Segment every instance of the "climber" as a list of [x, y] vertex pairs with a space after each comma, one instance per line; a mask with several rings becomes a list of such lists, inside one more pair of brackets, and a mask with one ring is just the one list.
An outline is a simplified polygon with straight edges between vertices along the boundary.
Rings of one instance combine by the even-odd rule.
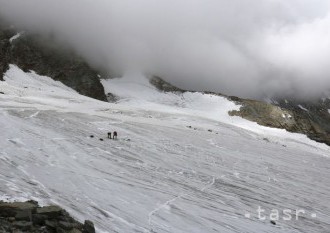
[[117, 139], [117, 132], [115, 130], [113, 133], [113, 139]]

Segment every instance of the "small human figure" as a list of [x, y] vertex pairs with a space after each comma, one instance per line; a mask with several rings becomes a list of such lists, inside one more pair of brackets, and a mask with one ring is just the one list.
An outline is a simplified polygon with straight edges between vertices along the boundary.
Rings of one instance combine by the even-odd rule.
[[111, 139], [112, 139], [111, 134], [111, 132], [108, 132], [108, 138]]
[[113, 133], [113, 139], [117, 139], [117, 132], [115, 130]]

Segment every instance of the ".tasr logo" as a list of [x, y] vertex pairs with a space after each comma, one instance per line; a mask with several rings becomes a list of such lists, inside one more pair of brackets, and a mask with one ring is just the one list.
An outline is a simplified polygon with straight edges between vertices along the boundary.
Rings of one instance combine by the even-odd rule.
[[247, 218], [251, 218], [256, 217], [258, 220], [263, 221], [269, 220], [272, 221], [280, 221], [278, 220], [290, 221], [294, 220], [298, 221], [300, 217], [304, 217], [309, 216], [313, 218], [317, 217], [316, 213], [307, 213], [307, 211], [300, 209], [295, 210], [289, 209], [277, 210], [279, 209], [273, 209], [269, 211], [267, 211], [260, 206], [259, 206], [257, 210], [255, 215], [251, 213], [245, 213], [245, 217]]

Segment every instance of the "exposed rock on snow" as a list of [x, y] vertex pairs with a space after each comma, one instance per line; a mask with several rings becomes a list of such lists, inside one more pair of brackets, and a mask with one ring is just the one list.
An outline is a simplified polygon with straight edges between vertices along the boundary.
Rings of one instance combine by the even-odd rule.
[[244, 104], [239, 111], [235, 110], [229, 112], [230, 115], [235, 116], [239, 116], [249, 120], [254, 121], [261, 125], [278, 128], [290, 128], [294, 127], [295, 123], [295, 119], [292, 117], [288, 117], [292, 115], [291, 112], [280, 108], [280, 107], [270, 104], [258, 101], [250, 100], [242, 100]]
[[328, 103], [314, 103], [308, 111], [306, 108], [301, 108], [299, 104], [296, 104], [292, 101], [283, 100], [283, 101], [277, 100], [278, 106], [273, 104], [252, 100], [248, 100], [237, 98], [236, 102], [242, 105], [239, 111], [231, 111], [229, 114], [233, 116], [239, 116], [258, 123], [258, 124], [270, 127], [286, 129], [290, 132], [301, 133], [316, 141], [330, 145], [330, 116], [327, 114], [325, 105]]
[[85, 221], [85, 224], [80, 223], [72, 218], [65, 210], [57, 206], [50, 206], [40, 207], [37, 202], [32, 201], [22, 202], [5, 203], [0, 201], [0, 232], [21, 232], [44, 233], [48, 233], [57, 232], [66, 233], [73, 232], [77, 233], [81, 232], [88, 233], [95, 233], [94, 224], [90, 221]]
[[150, 84], [151, 84], [157, 88], [158, 90], [166, 92], [184, 92], [186, 91], [179, 88], [178, 88], [168, 82], [165, 81], [159, 77], [155, 76], [153, 76], [150, 80]]

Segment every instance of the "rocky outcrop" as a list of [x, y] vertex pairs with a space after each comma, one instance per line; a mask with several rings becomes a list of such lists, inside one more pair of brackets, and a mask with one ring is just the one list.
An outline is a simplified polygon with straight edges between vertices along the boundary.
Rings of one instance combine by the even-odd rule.
[[278, 99], [272, 102], [273, 104], [282, 108], [290, 110], [296, 120], [298, 126], [302, 126], [296, 131], [305, 134], [310, 138], [319, 142], [325, 143], [330, 145], [330, 111], [329, 113], [330, 105], [330, 98], [324, 98], [316, 100], [297, 100], [292, 98], [287, 100], [285, 99]]
[[150, 84], [151, 84], [156, 87], [159, 91], [168, 92], [178, 92], [182, 93], [186, 91], [174, 86], [168, 82], [164, 81], [164, 80], [157, 76], [154, 76], [149, 80]]
[[232, 111], [228, 113], [233, 116], [239, 116], [248, 120], [256, 122], [261, 125], [271, 127], [285, 129], [290, 132], [306, 134], [312, 140], [330, 145], [330, 115], [328, 111], [330, 108], [330, 104], [329, 100], [324, 100], [317, 102], [310, 103], [301, 101], [285, 100], [279, 100], [268, 103], [260, 101], [243, 99], [235, 97], [229, 98], [242, 106], [239, 111]]
[[242, 106], [239, 111], [234, 110], [229, 112], [229, 115], [234, 116], [239, 116], [248, 120], [256, 122], [261, 125], [278, 128], [295, 128], [295, 120], [291, 111], [286, 110], [274, 105], [258, 101], [252, 100], [242, 100], [238, 103], [243, 105]]
[[14, 29], [0, 24], [0, 76], [1, 80], [8, 67], [9, 64], [15, 64], [23, 70], [27, 72], [32, 70], [41, 75], [48, 76], [56, 80], [61, 82], [77, 91], [80, 94], [104, 101], [107, 101], [104, 89], [98, 77], [98, 73], [87, 64], [83, 59], [68, 48], [64, 48], [57, 43], [51, 36], [45, 37], [39, 35], [26, 33], [21, 34], [18, 38], [13, 40], [14, 36], [18, 33]]
[[52, 206], [40, 207], [37, 202], [31, 201], [26, 202], [20, 202], [10, 203], [0, 202], [0, 232], [3, 233], [21, 232], [42, 233], [95, 233], [94, 224], [90, 221], [86, 220], [84, 224], [80, 223], [72, 218], [65, 210], [57, 206]]

